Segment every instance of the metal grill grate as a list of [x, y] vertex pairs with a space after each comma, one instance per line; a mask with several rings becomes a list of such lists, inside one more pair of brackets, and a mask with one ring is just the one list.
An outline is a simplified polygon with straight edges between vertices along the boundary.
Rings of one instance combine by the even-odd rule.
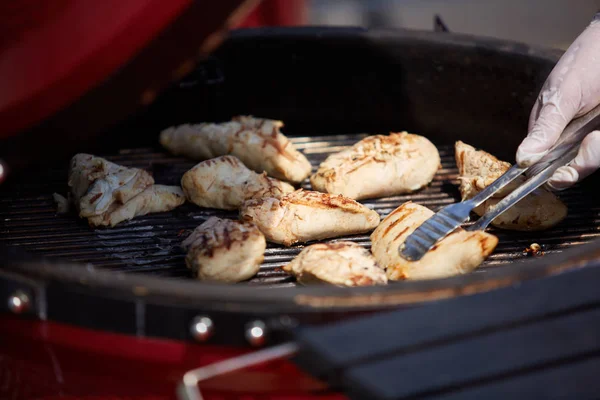
[[[177, 246], [192, 230], [210, 216], [237, 218], [237, 213], [200, 208], [188, 203], [172, 212], [141, 217], [112, 228], [92, 229], [82, 220], [72, 214], [58, 215], [52, 196], [54, 192], [65, 195], [67, 191], [66, 181], [68, 164], [64, 169], [49, 169], [9, 187], [3, 187], [0, 196], [0, 243], [18, 247], [23, 250], [52, 258], [91, 264], [95, 267], [135, 273], [148, 273], [168, 277], [191, 277], [184, 263], [184, 254]], [[587, 242], [600, 235], [600, 205], [580, 186], [560, 194], [570, 209], [568, 218], [554, 229], [537, 233], [503, 232], [489, 229], [501, 238], [495, 253], [474, 273], [484, 273], [487, 269], [529, 257], [523, 252], [532, 242], [542, 245], [546, 255], [563, 250], [567, 247]], [[442, 206], [459, 200], [453, 147], [439, 147], [443, 167], [428, 188], [417, 193], [362, 202], [378, 212], [383, 217], [408, 199], [436, 210]], [[172, 156], [160, 150], [142, 148], [121, 151], [117, 154], [99, 155], [122, 165], [145, 168], [153, 172], [157, 183], [178, 184], [182, 174], [195, 164], [183, 158]], [[275, 285], [294, 285], [294, 280], [280, 269], [298, 253], [303, 246], [287, 248], [269, 243], [261, 270], [248, 284]], [[314, 170], [327, 155], [346, 148], [367, 135], [346, 135], [340, 136], [298, 137], [291, 140], [311, 160]], [[347, 238], [366, 246], [370, 246], [369, 235], [360, 235]], [[308, 181], [302, 187], [310, 189]]]

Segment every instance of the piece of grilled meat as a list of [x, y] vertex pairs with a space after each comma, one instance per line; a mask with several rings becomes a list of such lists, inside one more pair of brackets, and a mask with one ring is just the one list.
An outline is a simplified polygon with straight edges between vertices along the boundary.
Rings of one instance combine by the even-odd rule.
[[414, 230], [435, 213], [426, 207], [407, 201], [385, 217], [371, 235], [372, 246], [371, 250], [378, 264], [386, 270], [388, 280], [427, 279], [442, 278], [471, 272], [479, 266], [494, 250], [498, 242], [497, 236], [481, 231], [465, 231], [461, 227], [440, 241], [418, 261], [408, 261], [399, 254], [399, 247]]
[[71, 192], [72, 198], [80, 217], [85, 218], [99, 216], [107, 212], [113, 204], [123, 204], [144, 190], [148, 186], [153, 184], [154, 180], [148, 172], [142, 169], [125, 167], [111, 162], [103, 158], [83, 153], [74, 156], [71, 160], [69, 171], [68, 182]]
[[133, 218], [153, 213], [166, 212], [174, 209], [185, 203], [185, 196], [182, 190], [179, 186], [169, 186], [156, 184], [149, 186], [124, 204], [115, 203], [103, 214], [98, 216], [88, 217], [88, 221], [91, 226], [109, 226], [113, 227], [121, 222], [133, 219]]
[[240, 215], [243, 220], [255, 223], [269, 241], [289, 246], [295, 243], [331, 238], [368, 232], [375, 228], [381, 220], [378, 213], [355, 201], [340, 195], [332, 195], [314, 191], [307, 191], [300, 189], [278, 199], [271, 197], [250, 200], [245, 202], [241, 210]]
[[185, 124], [168, 128], [162, 131], [160, 135], [160, 143], [173, 154], [185, 156], [192, 159], [201, 161], [224, 155], [233, 155], [240, 159], [244, 165], [258, 173], [266, 172], [269, 176], [295, 183], [299, 183], [309, 176], [311, 169], [310, 163], [280, 131], [284, 125], [282, 121], [259, 118], [248, 116], [238, 116], [227, 122], [215, 123]]
[[349, 148], [338, 153], [330, 155], [325, 161], [321, 163], [316, 173], [310, 179], [313, 190], [334, 194], [340, 194], [353, 199], [364, 199], [390, 196], [413, 192], [422, 188], [430, 183], [440, 166], [440, 157], [437, 148], [425, 137], [404, 132], [387, 135], [378, 135], [370, 136], [360, 141]]
[[243, 281], [252, 277], [257, 273], [264, 258], [264, 252], [266, 248], [266, 241], [264, 236], [253, 223], [211, 217], [193, 231], [191, 235], [182, 242], [183, 249], [187, 251], [186, 264], [200, 280], [233, 283]]
[[164, 212], [172, 210], [185, 202], [185, 197], [180, 187], [176, 186], [155, 185], [152, 176], [146, 171], [142, 169], [125, 167], [111, 162], [100, 157], [82, 153], [74, 156], [70, 164], [68, 184], [71, 190], [70, 197], [82, 219], [86, 217], [90, 226], [114, 226], [121, 222], [151, 213]]
[[299, 283], [305, 284], [322, 283], [327, 283], [339, 286], [349, 286], [347, 287], [382, 285], [387, 284], [387, 278], [384, 270], [377, 265], [369, 250], [353, 242], [340, 241], [329, 243], [318, 243], [305, 248], [288, 264], [284, 266], [283, 270], [294, 275]]
[[[493, 220], [490, 225], [503, 229], [521, 231], [537, 231], [551, 228], [563, 220], [567, 215], [567, 206], [549, 190], [541, 187], [531, 193]], [[459, 173], [460, 184], [459, 189], [463, 200], [470, 199], [496, 180], [510, 168], [511, 164], [500, 160], [485, 151], [479, 150], [459, 140], [455, 145], [455, 155]], [[526, 177], [520, 176], [492, 197], [473, 210], [480, 216], [496, 205], [503, 198], [517, 187], [523, 183]]]
[[184, 174], [181, 180], [181, 185], [186, 196], [189, 201], [202, 207], [223, 209], [230, 210], [239, 209], [245, 200], [263, 197], [280, 197], [295, 190], [293, 186], [288, 183], [269, 177], [265, 173], [259, 174], [249, 169], [235, 156], [227, 155], [204, 161], [198, 164]]

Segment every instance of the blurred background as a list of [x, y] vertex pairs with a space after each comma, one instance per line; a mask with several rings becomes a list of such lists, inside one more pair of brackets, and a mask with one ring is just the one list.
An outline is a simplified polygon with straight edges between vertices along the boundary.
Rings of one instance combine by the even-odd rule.
[[[192, 0], [101, 0], [58, 0], [42, 2], [38, 0], [0, 1], [0, 119], [2, 126], [0, 137], [4, 137], [48, 116], [74, 101], [123, 66], [159, 32], [174, 21], [179, 12], [193, 3], [225, 18], [239, 0], [204, 1]], [[600, 10], [600, 0], [245, 0], [251, 12], [229, 27], [310, 26], [346, 26], [390, 29], [439, 30], [514, 41], [565, 50]], [[133, 92], [135, 85], [158, 87], [159, 71], [174, 68], [176, 52], [195, 51], [203, 35], [221, 27], [219, 17], [211, 17], [210, 23], [189, 23], [189, 30], [197, 33], [173, 41], [173, 46], [162, 40], [156, 40], [155, 46], [163, 46], [155, 59], [164, 59], [140, 70], [149, 79], [142, 85], [139, 73], [125, 82], [131, 82], [132, 95], [144, 105], [154, 99], [155, 90], [145, 90], [141, 102]], [[217, 34], [204, 44], [212, 47]]]
[[401, 28], [425, 30], [434, 30], [434, 17], [438, 15], [450, 32], [479, 35], [562, 49], [566, 49], [600, 9], [600, 0], [264, 0], [257, 11], [245, 24], [246, 26], [269, 25], [304, 25], [353, 26], [385, 28]]

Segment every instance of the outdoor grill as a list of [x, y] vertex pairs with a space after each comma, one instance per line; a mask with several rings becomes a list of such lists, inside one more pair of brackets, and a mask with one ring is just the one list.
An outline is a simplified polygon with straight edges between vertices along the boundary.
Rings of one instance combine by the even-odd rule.
[[[76, 152], [92, 153], [119, 164], [148, 169], [157, 183], [175, 185], [195, 161], [169, 154], [158, 144], [158, 132], [169, 126], [187, 122], [224, 121], [239, 114], [283, 120], [283, 132], [311, 162], [314, 171], [322, 160], [369, 135], [405, 131], [426, 136], [438, 147], [443, 164], [430, 186], [413, 194], [361, 201], [384, 217], [403, 202], [412, 201], [435, 209], [460, 200], [453, 144], [460, 139], [510, 162], [525, 133], [531, 105], [561, 52], [494, 40], [444, 33], [401, 31], [374, 31], [344, 28], [267, 28], [235, 31], [212, 55], [162, 93], [151, 104], [92, 139], [75, 140], [45, 154], [43, 162], [30, 161], [0, 185], [0, 243], [1, 247], [0, 296], [25, 300], [28, 307], [18, 308], [3, 302], [2, 309], [20, 315], [3, 317], [2, 329], [7, 340], [1, 347], [2, 361], [25, 377], [35, 371], [38, 380], [29, 389], [37, 398], [60, 393], [77, 396], [87, 391], [114, 396], [174, 395], [174, 388], [186, 370], [254, 350], [252, 346], [272, 346], [294, 338], [297, 329], [374, 313], [406, 309], [414, 310], [451, 299], [464, 301], [471, 295], [548, 279], [597, 267], [600, 205], [591, 191], [598, 182], [596, 174], [577, 186], [558, 194], [569, 208], [568, 218], [554, 228], [541, 232], [510, 232], [489, 228], [501, 240], [492, 256], [472, 274], [440, 280], [393, 282], [381, 287], [344, 288], [325, 285], [302, 286], [281, 269], [309, 243], [288, 248], [269, 243], [260, 273], [248, 281], [233, 285], [210, 284], [195, 280], [185, 265], [180, 243], [197, 226], [211, 216], [237, 218], [237, 213], [203, 208], [187, 203], [171, 212], [147, 215], [109, 228], [92, 229], [73, 213], [57, 214], [53, 193], [66, 195], [69, 159]], [[233, 381], [218, 379], [202, 388], [230, 399], [242, 392], [255, 399], [274, 395], [340, 399], [344, 384], [334, 379], [330, 389], [285, 361], [240, 372]], [[20, 164], [22, 145], [7, 141], [0, 156], [8, 166]], [[189, 330], [203, 316], [212, 322], [210, 336]], [[369, 234], [331, 239], [345, 239], [370, 247]], [[264, 334], [264, 342], [248, 336], [248, 329], [259, 326]], [[535, 242], [542, 246], [543, 254], [533, 255], [525, 249]], [[17, 382], [4, 391], [26, 397]], [[56, 365], [61, 365], [62, 379], [56, 378]], [[311, 188], [307, 179], [301, 186]]]

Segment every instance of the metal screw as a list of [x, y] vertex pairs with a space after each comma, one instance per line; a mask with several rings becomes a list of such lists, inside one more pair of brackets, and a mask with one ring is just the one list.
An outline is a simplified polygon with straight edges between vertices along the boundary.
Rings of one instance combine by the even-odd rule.
[[266, 326], [264, 322], [259, 320], [256, 320], [246, 325], [245, 336], [249, 343], [253, 346], [262, 346], [266, 341], [266, 337], [268, 332]]
[[214, 331], [214, 327], [213, 322], [209, 317], [205, 316], [198, 316], [192, 321], [191, 328], [191, 333], [194, 339], [200, 342], [203, 342], [209, 339], [212, 335]]
[[29, 310], [30, 304], [30, 300], [29, 296], [25, 293], [21, 291], [18, 291], [9, 297], [8, 302], [8, 306], [9, 310], [15, 314], [20, 314]]

